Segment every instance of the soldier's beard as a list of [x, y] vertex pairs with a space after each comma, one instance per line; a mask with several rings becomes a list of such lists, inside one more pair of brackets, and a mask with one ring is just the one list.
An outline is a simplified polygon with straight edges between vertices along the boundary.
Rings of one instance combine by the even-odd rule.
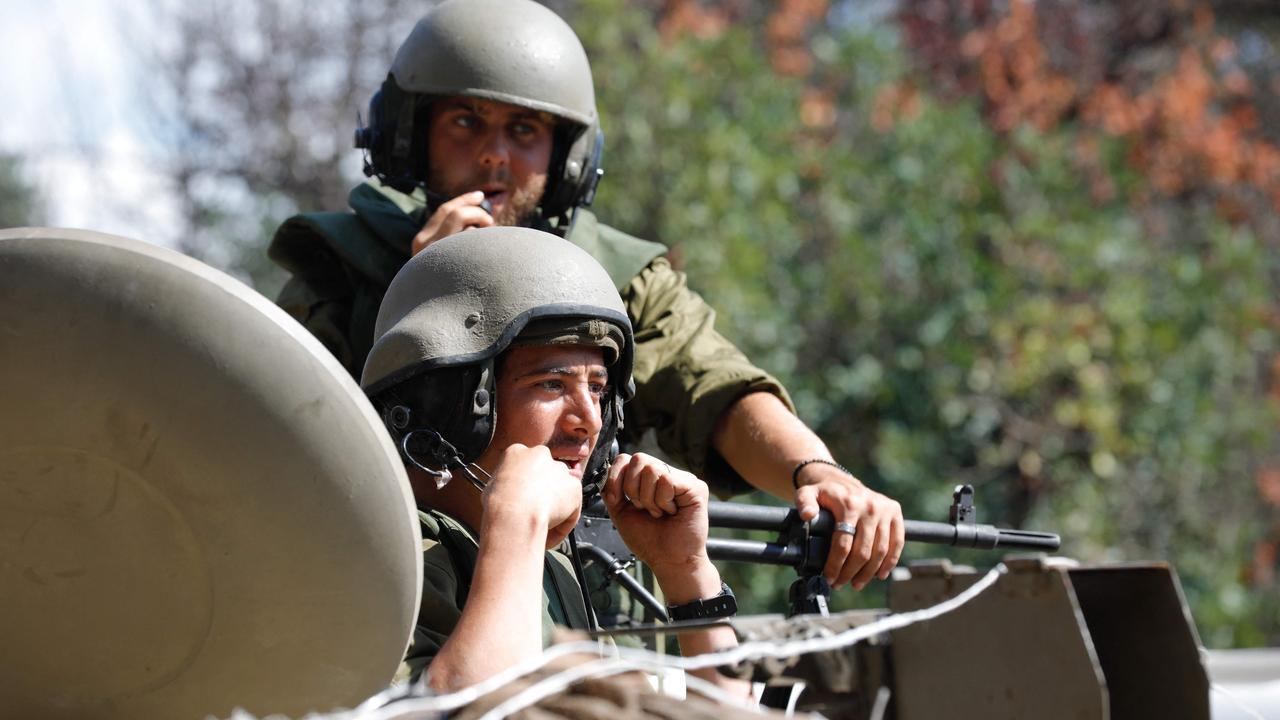
[[[538, 218], [538, 207], [546, 188], [546, 174], [536, 174], [529, 177], [523, 185], [509, 188], [507, 200], [494, 214], [495, 223], [500, 226], [533, 226]], [[448, 184], [437, 177], [432, 177], [428, 183], [429, 188], [449, 199], [480, 188], [489, 183], [510, 183], [510, 174], [504, 169], [494, 173], [479, 173], [474, 177], [463, 182]]]
[[531, 226], [535, 221], [538, 214], [537, 210], [546, 188], [546, 175], [535, 175], [524, 186], [516, 188], [511, 192], [508, 201], [501, 210], [495, 213], [495, 221], [498, 225], [505, 226], [517, 225], [524, 226]]

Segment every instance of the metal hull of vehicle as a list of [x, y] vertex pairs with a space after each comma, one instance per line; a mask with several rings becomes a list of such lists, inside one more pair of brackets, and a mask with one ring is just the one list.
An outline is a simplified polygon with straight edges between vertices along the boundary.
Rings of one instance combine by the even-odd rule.
[[237, 281], [188, 257], [141, 242], [87, 231], [23, 229], [0, 232], [0, 644], [7, 660], [0, 678], [0, 713], [7, 717], [78, 718], [201, 718], [243, 707], [255, 713], [302, 713], [355, 704], [390, 682], [413, 627], [421, 584], [418, 525], [404, 469], [370, 405], [328, 352], [281, 310]]

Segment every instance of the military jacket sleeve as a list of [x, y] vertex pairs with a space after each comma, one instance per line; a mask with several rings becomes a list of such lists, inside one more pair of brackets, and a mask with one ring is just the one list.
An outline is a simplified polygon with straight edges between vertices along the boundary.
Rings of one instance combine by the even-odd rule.
[[773, 392], [794, 412], [794, 406], [782, 385], [768, 373], [753, 365], [745, 355], [714, 328], [715, 311], [695, 292], [688, 288], [684, 274], [674, 270], [664, 256], [655, 259], [621, 290], [633, 323], [636, 343], [634, 375], [638, 393], [627, 406], [627, 433], [634, 438], [652, 427], [662, 449], [702, 478], [721, 496], [747, 491], [751, 488], [727, 466], [711, 446], [711, 435], [721, 414], [740, 397], [753, 391]]
[[465, 587], [460, 582], [446, 547], [439, 541], [424, 539], [423, 560], [424, 573], [423, 588], [418, 617], [408, 649], [396, 677], [397, 681], [416, 682], [439, 652], [458, 622], [465, 599]]
[[[478, 551], [478, 541], [470, 530], [454, 519], [437, 511], [419, 512], [423, 537], [423, 586], [417, 622], [405, 656], [395, 676], [395, 682], [417, 682], [440, 651], [459, 622], [467, 597]], [[557, 625], [578, 629], [587, 628], [588, 622], [585, 608], [570, 560], [562, 552], [548, 552], [544, 564], [542, 630], [544, 648], [550, 644], [553, 628]]]

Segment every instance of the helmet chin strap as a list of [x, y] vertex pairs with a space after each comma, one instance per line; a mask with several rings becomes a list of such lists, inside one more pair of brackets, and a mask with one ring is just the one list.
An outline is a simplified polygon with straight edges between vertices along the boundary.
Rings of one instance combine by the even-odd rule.
[[[470, 463], [459, 466], [464, 475], [480, 492], [484, 491], [488, 483], [492, 480], [492, 476], [483, 468], [475, 463]], [[477, 476], [477, 472], [484, 476], [484, 480]]]
[[[464, 463], [455, 447], [434, 430], [427, 428], [420, 428], [406, 433], [401, 440], [400, 447], [403, 457], [415, 466], [433, 478], [437, 490], [441, 489], [453, 479], [453, 473], [449, 468], [454, 467], [482, 493], [492, 477], [484, 468], [475, 463]], [[412, 437], [422, 434], [431, 447], [430, 456], [440, 465], [440, 469], [432, 468], [417, 457], [417, 453], [409, 447]]]

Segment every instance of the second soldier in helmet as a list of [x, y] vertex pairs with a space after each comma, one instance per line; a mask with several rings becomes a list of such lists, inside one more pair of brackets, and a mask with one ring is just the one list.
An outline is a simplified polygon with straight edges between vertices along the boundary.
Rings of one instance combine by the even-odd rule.
[[371, 103], [369, 125], [358, 132], [357, 143], [367, 149], [370, 180], [351, 191], [352, 213], [314, 213], [292, 217], [277, 231], [269, 253], [293, 275], [278, 301], [358, 375], [375, 337], [374, 318], [387, 285], [411, 254], [457, 231], [500, 224], [526, 225], [559, 234], [599, 260], [620, 292], [635, 333], [635, 397], [627, 406], [626, 436], [633, 439], [652, 429], [663, 451], [726, 495], [754, 486], [795, 503], [806, 518], [825, 506], [857, 533], [838, 533], [824, 574], [833, 584], [862, 586], [875, 577], [886, 577], [901, 553], [905, 528], [897, 502], [868, 488], [833, 462], [826, 445], [795, 416], [784, 388], [714, 330], [714, 311], [686, 285], [684, 276], [672, 268], [661, 245], [632, 237], [599, 222], [588, 209], [600, 177], [603, 145], [588, 60], [574, 32], [550, 10], [530, 0], [445, 0], [425, 15], [398, 52], [387, 79]]
[[[411, 680], [426, 670], [428, 682], [439, 691], [469, 686], [540, 653], [549, 638], [551, 623], [588, 630], [591, 614], [580, 584], [576, 553], [558, 551], [577, 522], [583, 497], [601, 490], [623, 538], [652, 569], [670, 603], [707, 617], [730, 615], [737, 605], [706, 554], [708, 489], [701, 480], [651, 457], [620, 455], [610, 468], [607, 456], [630, 385], [634, 342], [625, 309], [608, 275], [585, 252], [556, 237], [532, 229], [502, 227], [445, 239], [409, 262], [394, 278], [378, 316], [375, 342], [361, 380], [400, 449], [417, 499], [423, 506], [425, 582], [417, 626], [403, 672]], [[692, 655], [735, 644], [734, 634], [726, 627], [681, 632], [681, 651]], [[707, 673], [705, 678], [745, 694], [748, 685]]]

